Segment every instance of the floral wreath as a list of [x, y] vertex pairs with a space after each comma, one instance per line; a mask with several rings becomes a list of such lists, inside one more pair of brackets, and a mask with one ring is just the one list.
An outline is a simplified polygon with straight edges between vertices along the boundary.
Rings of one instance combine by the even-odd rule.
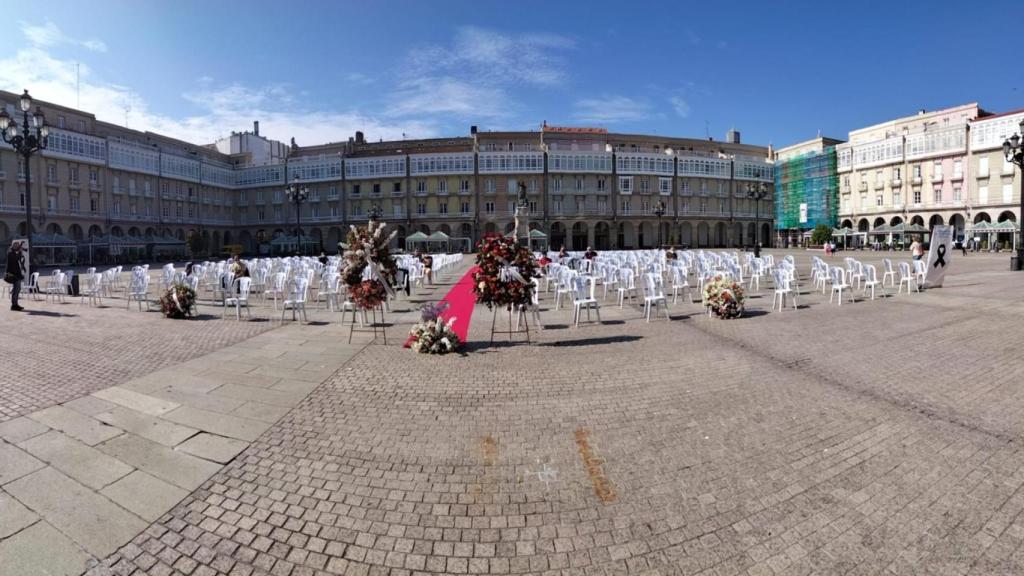
[[478, 303], [485, 304], [489, 309], [495, 306], [512, 306], [527, 305], [531, 303], [533, 286], [530, 279], [538, 275], [538, 266], [533, 254], [528, 248], [517, 243], [514, 239], [499, 235], [488, 235], [481, 239], [476, 260], [477, 268], [473, 275], [474, 283], [473, 289]]

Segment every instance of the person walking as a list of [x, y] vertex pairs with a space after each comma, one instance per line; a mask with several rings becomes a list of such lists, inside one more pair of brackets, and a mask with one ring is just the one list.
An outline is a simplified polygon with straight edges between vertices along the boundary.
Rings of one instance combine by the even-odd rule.
[[21, 311], [24, 309], [19, 304], [19, 297], [22, 283], [26, 274], [24, 255], [22, 253], [22, 242], [14, 241], [8, 253], [4, 280], [12, 284], [11, 293], [11, 311]]
[[966, 257], [968, 253], [968, 244], [966, 239], [965, 239], [960, 242], [960, 246], [962, 251], [962, 255]]
[[923, 245], [916, 236], [910, 247], [912, 254], [912, 260], [922, 260], [924, 253]]

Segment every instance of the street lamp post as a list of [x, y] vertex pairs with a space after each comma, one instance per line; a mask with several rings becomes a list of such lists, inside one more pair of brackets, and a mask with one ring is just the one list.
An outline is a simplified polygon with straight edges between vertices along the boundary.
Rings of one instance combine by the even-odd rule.
[[759, 202], [768, 196], [768, 187], [766, 183], [761, 182], [759, 183], [749, 183], [747, 186], [747, 194], [749, 198], [755, 199], [755, 240], [754, 245], [759, 244]]
[[289, 201], [295, 204], [296, 210], [296, 232], [297, 252], [301, 253], [302, 249], [301, 244], [301, 236], [300, 217], [301, 205], [308, 197], [309, 190], [305, 185], [301, 184], [298, 178], [294, 178], [286, 189], [286, 195]]
[[29, 240], [26, 250], [26, 259], [30, 268], [32, 263], [31, 254], [33, 243], [31, 239], [31, 218], [32, 220], [30, 158], [34, 153], [46, 149], [48, 141], [49, 128], [46, 124], [44, 115], [38, 105], [30, 117], [30, 111], [32, 107], [32, 99], [26, 89], [19, 99], [19, 107], [22, 113], [21, 133], [19, 133], [17, 120], [8, 115], [6, 109], [0, 110], [0, 130], [4, 142], [11, 144], [17, 154], [23, 158], [25, 170], [25, 192], [26, 236]]
[[1019, 238], [1017, 244], [1017, 265], [1016, 270], [1020, 270], [1024, 269], [1024, 144], [1022, 144], [1021, 137], [1024, 136], [1024, 119], [1019, 124], [1019, 132], [1004, 141], [1003, 146], [1004, 156], [1008, 162], [1011, 162], [1019, 167], [1022, 173], [1021, 186], [1021, 210], [1018, 216]]
[[664, 216], [666, 209], [665, 203], [663, 201], [659, 201], [654, 211], [655, 214], [658, 218], [658, 227], [659, 231], [658, 236], [658, 247], [659, 249], [663, 246], [662, 221], [662, 217]]

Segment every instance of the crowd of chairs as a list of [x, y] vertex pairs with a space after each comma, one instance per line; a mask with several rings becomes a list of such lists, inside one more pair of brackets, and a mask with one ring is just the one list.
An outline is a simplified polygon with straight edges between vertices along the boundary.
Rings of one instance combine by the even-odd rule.
[[[769, 290], [772, 295], [771, 310], [798, 309], [797, 298], [802, 295], [801, 278], [793, 255], [787, 255], [778, 260], [770, 253], [759, 257], [750, 252], [680, 251], [672, 256], [664, 250], [634, 250], [630, 251], [605, 251], [587, 258], [584, 252], [572, 252], [562, 255], [552, 252], [535, 256], [550, 261], [542, 270], [537, 291], [552, 294], [552, 310], [558, 310], [571, 304], [573, 309], [572, 326], [580, 325], [582, 312], [586, 310], [589, 321], [592, 310], [600, 318], [600, 305], [613, 297], [620, 310], [627, 305], [641, 307], [646, 321], [659, 317], [670, 318], [669, 306], [681, 302], [700, 303], [705, 283], [718, 275], [736, 282], [749, 294]], [[863, 263], [853, 258], [845, 258], [842, 265], [830, 265], [819, 257], [813, 255], [809, 282], [824, 294], [831, 289], [830, 304], [853, 300], [855, 289], [874, 300], [878, 294], [888, 296], [886, 286], [898, 287], [897, 293], [919, 291], [924, 281], [925, 267], [922, 261], [899, 262], [895, 267], [891, 259], [884, 259], [882, 274], [872, 265]], [[539, 306], [535, 300], [531, 308]]]
[[[341, 257], [333, 256], [325, 263], [310, 257], [260, 258], [240, 260], [248, 274], [240, 274], [232, 268], [233, 260], [210, 261], [178, 267], [173, 264], [165, 264], [157, 275], [152, 274], [148, 265], [135, 266], [126, 274], [120, 265], [101, 272], [91, 267], [78, 276], [79, 297], [82, 304], [103, 306], [103, 298], [121, 297], [128, 310], [136, 302], [138, 310], [149, 309], [167, 289], [176, 284], [184, 284], [196, 292], [197, 302], [219, 307], [223, 318], [233, 309], [236, 319], [241, 320], [243, 311], [251, 318], [251, 305], [262, 305], [280, 313], [282, 322], [287, 312], [292, 311], [292, 318], [307, 321], [307, 303], [332, 311], [352, 313], [351, 321], [365, 323], [365, 310], [361, 315], [350, 300], [341, 278]], [[399, 270], [399, 289], [409, 293], [432, 283], [434, 275], [458, 264], [463, 254], [431, 254], [431, 264], [428, 269], [419, 258], [403, 254], [396, 258]], [[42, 277], [37, 271], [33, 273], [22, 288], [31, 298], [65, 303], [72, 293], [73, 271], [54, 270]], [[390, 311], [390, 298], [384, 302], [384, 309]]]

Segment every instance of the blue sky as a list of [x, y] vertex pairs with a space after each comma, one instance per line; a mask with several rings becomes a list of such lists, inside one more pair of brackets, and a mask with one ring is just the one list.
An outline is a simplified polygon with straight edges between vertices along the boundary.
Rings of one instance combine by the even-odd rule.
[[[745, 142], [781, 146], [821, 134], [844, 138], [851, 129], [914, 112], [976, 101], [992, 112], [1024, 107], [1024, 65], [1007, 51], [1022, 44], [1024, 2], [995, 0], [978, 5], [952, 0], [929, 2], [604, 2], [281, 1], [48, 1], [29, 11], [15, 10], [21, 4], [2, 0], [8, 31], [0, 40], [0, 89], [29, 88], [34, 96], [95, 112], [100, 119], [164, 133], [202, 143], [260, 121], [263, 134], [285, 141], [294, 136], [301, 145], [341, 140], [362, 129], [370, 139], [462, 135], [474, 124], [483, 129], [534, 129], [541, 124], [606, 127], [611, 131], [722, 138], [730, 126], [740, 129]], [[76, 63], [81, 71], [80, 91], [76, 89]]]

